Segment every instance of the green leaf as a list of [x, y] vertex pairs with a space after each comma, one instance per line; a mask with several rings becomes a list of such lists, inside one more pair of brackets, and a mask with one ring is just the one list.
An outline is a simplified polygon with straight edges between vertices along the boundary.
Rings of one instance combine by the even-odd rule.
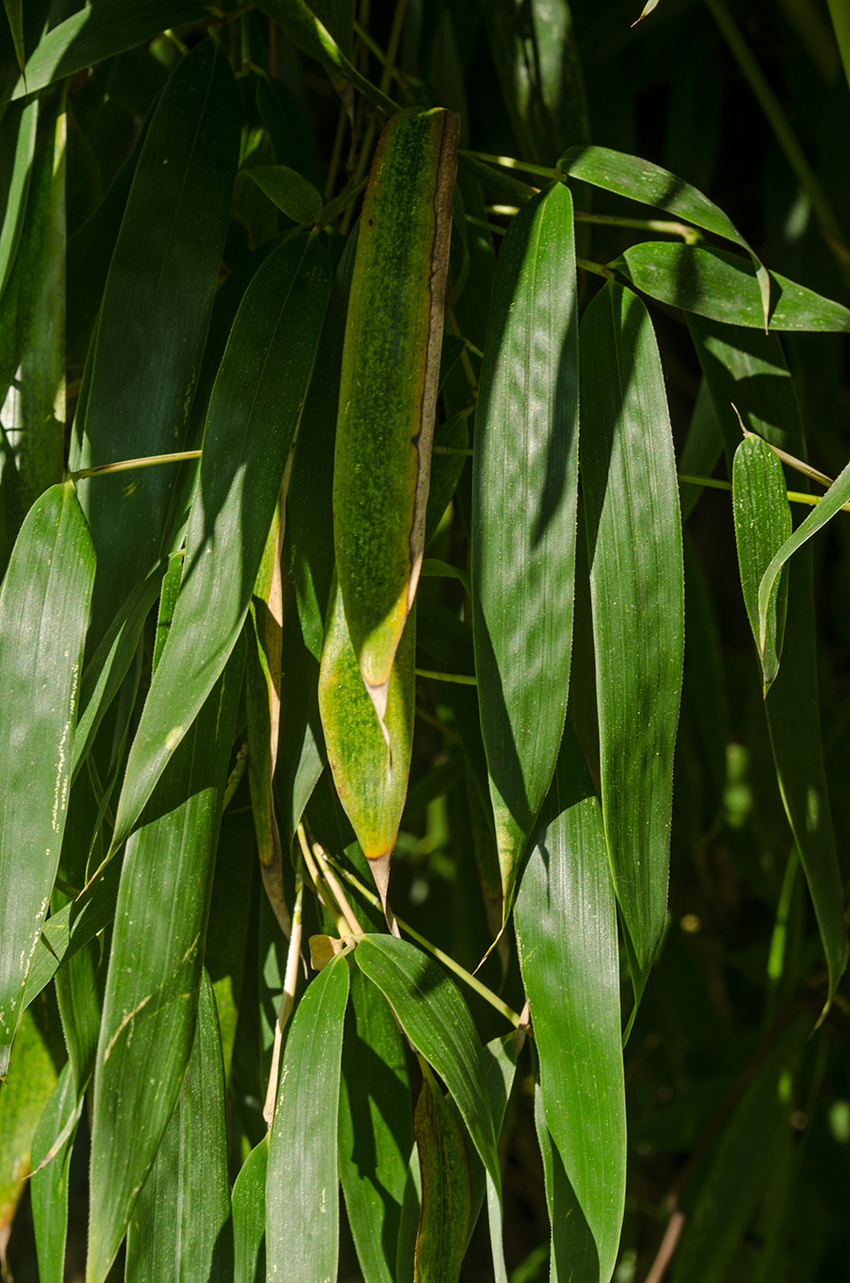
[[66, 121], [63, 92], [41, 114], [38, 147], [32, 162], [31, 188], [19, 247], [0, 302], [0, 394], [4, 399], [2, 410], [5, 441], [15, 460], [13, 527], [15, 531], [38, 496], [63, 478], [65, 369], [64, 342], [65, 213], [65, 143]]
[[335, 547], [338, 580], [354, 651], [379, 721], [383, 723], [390, 670], [416, 592], [424, 546], [426, 510], [444, 318], [459, 118], [446, 110], [409, 109], [394, 116], [383, 131], [372, 164], [362, 212], [348, 311], [341, 375], [333, 486]]
[[259, 165], [248, 168], [244, 171], [281, 211], [296, 223], [313, 223], [318, 219], [323, 203], [321, 195], [311, 183], [295, 170], [283, 165], [266, 166]]
[[58, 1077], [57, 1065], [61, 1064], [61, 1046], [56, 1046], [56, 1038], [49, 1036], [49, 1021], [56, 1018], [55, 1004], [46, 1004], [43, 1010], [25, 1012], [20, 1024], [15, 1053], [7, 1079], [0, 1088], [0, 1231], [7, 1240], [18, 1202], [25, 1187], [27, 1175], [31, 1167], [31, 1152], [39, 1122], [55, 1088]]
[[119, 891], [95, 1073], [91, 1171], [92, 1206], [87, 1283], [104, 1283], [176, 1102], [192, 1048], [207, 921], [212, 870], [244, 664], [244, 647], [237, 649], [195, 723], [163, 775], [140, 828], [126, 848]]
[[227, 1169], [227, 1147], [224, 1078], [216, 1004], [209, 976], [202, 970], [197, 1019], [192, 1049], [179, 1097], [134, 1210], [128, 1233], [125, 1283], [148, 1283], [155, 1278], [179, 1283], [229, 1283], [233, 1278], [233, 1234], [230, 1219], [230, 1192]]
[[764, 625], [760, 623], [759, 596], [762, 577], [775, 552], [788, 538], [792, 525], [783, 469], [778, 457], [760, 437], [750, 436], [742, 441], [735, 454], [733, 469], [733, 505], [738, 556], [744, 600], [760, 663], [765, 691], [775, 679], [779, 667], [787, 607], [788, 576], [786, 572], [778, 582], [773, 577], [765, 610]]
[[35, 99], [30, 102], [8, 110], [3, 119], [3, 134], [14, 136], [14, 144], [8, 142], [13, 148], [14, 158], [0, 231], [0, 295], [4, 290], [14, 263], [24, 226], [36, 143], [36, 130], [39, 108], [39, 100]]
[[310, 983], [296, 1009], [287, 1040], [276, 1107], [270, 1135], [266, 1189], [266, 1244], [268, 1280], [280, 1279], [290, 1283], [308, 1283], [336, 1279], [339, 1242], [339, 1183], [337, 1136], [344, 1017], [349, 993], [348, 960], [338, 956]]
[[182, 583], [167, 643], [154, 678], [131, 751], [117, 813], [113, 844], [115, 848], [130, 834], [162, 771], [219, 676], [238, 637], [248, 609], [312, 367], [330, 287], [328, 258], [315, 240], [305, 237], [282, 245], [266, 259], [251, 282], [238, 313], [215, 384], [208, 413], [199, 486], [188, 528]]
[[596, 296], [584, 315], [580, 334], [582, 439], [581, 470], [587, 525], [599, 718], [601, 794], [605, 831], [615, 888], [640, 973], [645, 973], [658, 946], [666, 915], [674, 752], [683, 672], [684, 594], [682, 539], [676, 471], [663, 376], [653, 330], [646, 308], [632, 292], [610, 283]]
[[421, 1177], [421, 1213], [415, 1253], [415, 1283], [455, 1283], [459, 1278], [466, 1245], [471, 1206], [470, 1168], [462, 1131], [443, 1093], [430, 1072], [425, 1072], [415, 1113], [415, 1130]]
[[[140, 155], [104, 292], [84, 414], [77, 416], [70, 465], [74, 470], [184, 449], [190, 410], [203, 355], [228, 220], [238, 155], [239, 102], [235, 82], [224, 54], [210, 41], [202, 41], [177, 65], [159, 101]], [[80, 482], [81, 501], [99, 555], [90, 646], [99, 644], [118, 603], [149, 571], [165, 550], [164, 542], [172, 510], [175, 464], [145, 468], [134, 473], [99, 476]]]
[[[816, 533], [826, 525], [836, 513], [842, 509], [850, 497], [850, 463], [832, 484], [824, 496], [794, 533], [790, 535], [790, 521], [785, 532], [785, 540], [775, 553], [765, 570], [758, 586], [756, 609], [758, 645], [763, 652], [770, 643], [773, 635], [772, 614], [779, 579], [778, 590], [781, 596], [784, 579], [783, 571], [790, 557]], [[756, 626], [751, 614], [751, 623], [755, 633]], [[782, 470], [779, 464], [779, 472], [782, 477]]]
[[399, 109], [397, 104], [374, 86], [353, 67], [340, 48], [329, 31], [311, 10], [305, 0], [258, 0], [257, 7], [280, 25], [286, 35], [297, 48], [325, 66], [334, 81], [348, 81], [371, 103], [389, 116]]
[[339, 1119], [339, 1166], [348, 1217], [363, 1276], [371, 1283], [395, 1283], [396, 1249], [399, 1237], [401, 1210], [410, 1155], [414, 1141], [410, 1109], [411, 1101], [403, 1039], [389, 1006], [358, 968], [350, 970], [351, 997], [342, 1052], [342, 1088]]
[[[758, 323], [766, 327], [769, 307], [770, 287], [767, 269], [725, 213], [697, 189], [663, 168], [640, 158], [598, 146], [582, 146], [569, 149], [559, 161], [558, 168], [569, 177], [668, 212], [736, 244], [750, 255], [757, 284], [756, 297], [760, 303], [761, 319]], [[684, 248], [678, 245], [663, 248]]]
[[266, 1276], [265, 1247], [265, 1193], [269, 1147], [268, 1132], [245, 1160], [233, 1187], [232, 1202], [234, 1245], [234, 1283], [265, 1283]]
[[23, 0], [4, 0], [4, 5], [14, 45], [16, 58], [22, 73], [25, 65], [25, 55], [23, 21]]
[[394, 848], [406, 796], [413, 740], [415, 684], [414, 659], [416, 620], [415, 604], [407, 620], [388, 680], [384, 717], [391, 747], [391, 756], [362, 677], [350, 637], [340, 590], [333, 585], [319, 679], [319, 704], [329, 763], [339, 797], [385, 900], [390, 858]]
[[721, 1134], [673, 1261], [672, 1278], [675, 1283], [724, 1283], [729, 1278], [742, 1238], [765, 1191], [791, 1125], [793, 1074], [810, 1031], [810, 1019], [804, 1015], [789, 1022], [767, 1054]]
[[0, 592], [0, 680], [7, 733], [0, 738], [0, 777], [4, 781], [0, 815], [0, 1020], [0, 1079], [7, 1073], [10, 1051], [23, 1007], [23, 992], [39, 939], [59, 861], [70, 783], [79, 675], [95, 570], [94, 550], [72, 483], [66, 483], [47, 490], [31, 509], [20, 531]]
[[625, 1087], [622, 1051], [616, 909], [610, 875], [601, 810], [577, 740], [568, 722], [556, 772], [518, 893], [515, 911], [518, 952], [540, 1060], [540, 1079], [546, 1124], [557, 1147], [564, 1171], [563, 1201], [557, 1195], [552, 1218], [560, 1220], [575, 1283], [608, 1283], [616, 1265], [625, 1201], [626, 1155]]
[[512, 221], [499, 256], [479, 394], [474, 443], [472, 561], [474, 639], [479, 699], [502, 881], [504, 923], [510, 910], [518, 866], [553, 774], [565, 718], [569, 683], [574, 589], [578, 446], [578, 343], [572, 199], [566, 187], [559, 183], [529, 202]]
[[[762, 329], [765, 325], [761, 280], [752, 264], [735, 255], [716, 249], [677, 243], [649, 242], [632, 247], [609, 265], [618, 269], [634, 287], [665, 303], [717, 321]], [[775, 331], [806, 331], [825, 332], [850, 330], [850, 310], [840, 304], [775, 273], [769, 273], [770, 304], [769, 327]]]
[[[785, 811], [802, 861], [818, 923], [829, 971], [828, 1007], [846, 965], [847, 938], [842, 909], [843, 898], [821, 735], [815, 641], [813, 577], [811, 547], [805, 545], [791, 561], [783, 659], [777, 678], [766, 695], [765, 706], [778, 785]], [[737, 407], [744, 425], [770, 443], [805, 461], [806, 447], [797, 397], [778, 337], [691, 317], [689, 326], [722, 428], [727, 455], [731, 459], [740, 440], [740, 425], [731, 403]]]
[[[77, 1122], [82, 1112], [83, 1098], [78, 1099], [70, 1063], [66, 1063], [40, 1118], [32, 1144], [33, 1173], [30, 1188], [40, 1283], [63, 1283], [68, 1216], [68, 1175]], [[42, 1168], [42, 1163], [59, 1137], [66, 1132], [65, 1139], [55, 1156]]]
[[484, 1165], [495, 1192], [495, 1206], [491, 1204], [491, 1243], [497, 1280], [506, 1279], [501, 1243], [500, 1209], [501, 1186], [492, 1115], [490, 1109], [481, 1047], [469, 1011], [455, 986], [433, 960], [410, 944], [393, 936], [368, 935], [359, 939], [354, 958], [362, 971], [382, 991], [411, 1042], [444, 1082], [458, 1109]]
[[570, 9], [565, 0], [493, 0], [483, 10], [490, 50], [514, 133], [523, 156], [537, 163], [543, 163], [570, 138], [589, 139], [587, 104]]
[[135, 0], [129, 8], [122, 0], [99, 0], [98, 4], [88, 5], [59, 23], [44, 35], [27, 62], [25, 69], [10, 95], [12, 100], [32, 95], [51, 84], [148, 40], [161, 31], [187, 23], [204, 20], [210, 11], [204, 0]]

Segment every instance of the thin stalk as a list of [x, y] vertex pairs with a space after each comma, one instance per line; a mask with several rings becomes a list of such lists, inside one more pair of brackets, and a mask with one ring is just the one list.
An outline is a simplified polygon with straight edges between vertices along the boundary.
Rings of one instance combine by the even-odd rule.
[[202, 450], [188, 451], [176, 452], [121, 461], [74, 471], [67, 474], [68, 478], [75, 483], [86, 478], [148, 467], [171, 462], [179, 462], [202, 457]]
[[477, 678], [471, 676], [441, 672], [416, 668], [415, 671], [416, 676], [463, 685], [477, 686]]
[[498, 225], [489, 222], [485, 219], [481, 219], [473, 215], [467, 214], [466, 219], [467, 222], [488, 231], [492, 234], [503, 236], [506, 234], [507, 229]]
[[326, 204], [330, 201], [335, 186], [341, 158], [343, 141], [347, 124], [347, 114], [344, 107], [341, 107], [339, 114], [324, 192], [324, 197]]
[[603, 225], [618, 226], [659, 232], [681, 236], [686, 244], [696, 244], [702, 241], [703, 237], [699, 229], [679, 221], [631, 218], [626, 216], [605, 215], [576, 211], [575, 216], [576, 221]]
[[[317, 225], [321, 228], [333, 222], [342, 212], [350, 207], [366, 187], [367, 180], [363, 179], [353, 187], [348, 187], [332, 201], [325, 205], [320, 213]], [[295, 228], [296, 233], [301, 228]]]
[[779, 987], [785, 967], [788, 921], [796, 875], [800, 863], [796, 845], [792, 845], [786, 865], [770, 944], [767, 969], [767, 988], [765, 1010], [763, 1024], [768, 1026], [775, 1013]]
[[827, 0], [830, 14], [846, 77], [850, 87], [850, 7], [845, 0]]
[[307, 842], [302, 823], [298, 825], [297, 834], [302, 855], [317, 895], [322, 902], [330, 917], [334, 920], [338, 934], [341, 938], [349, 933], [349, 926], [343, 913], [336, 908], [326, 892], [325, 886]]
[[462, 154], [491, 165], [495, 165], [512, 170], [516, 170], [537, 176], [541, 176], [551, 181], [556, 177], [555, 167], [546, 167], [529, 163], [510, 157], [466, 150]]
[[615, 274], [610, 268], [603, 264], [600, 264], [581, 258], [576, 257], [576, 266], [591, 273], [599, 276], [607, 280], [615, 280]]
[[[396, 918], [398, 925], [422, 947], [451, 971], [456, 977], [473, 990], [512, 1024], [517, 1029], [521, 1023], [521, 1017], [480, 981], [449, 956], [428, 940], [400, 918]], [[353, 874], [332, 857], [326, 854], [324, 858], [340, 873], [342, 877], [378, 909], [382, 908], [379, 897], [368, 888]]]
[[[845, 255], [835, 254], [846, 270], [846, 250], [842, 229], [827, 197], [804, 152], [778, 99], [775, 95], [724, 0], [705, 0], [711, 13], [767, 119], [791, 167], [809, 198], [816, 216], [833, 250], [844, 249]], [[835, 7], [846, 6], [846, 0], [836, 0]]]
[[248, 744], [246, 740], [237, 753], [236, 761], [228, 779], [224, 794], [222, 811], [227, 809], [245, 773], [248, 762]]
[[362, 935], [364, 932], [332, 868], [327, 854], [319, 843], [313, 843], [312, 849], [314, 856], [321, 867], [321, 871], [336, 899], [338, 904], [344, 915], [352, 933]]
[[[728, 491], [732, 491], [732, 484], [726, 480], [681, 474], [677, 474], [679, 482]], [[788, 491], [786, 493], [789, 502], [803, 504], [809, 506], [816, 506], [824, 496], [803, 492]], [[790, 458], [776, 448], [772, 447], [785, 461], [790, 463]], [[850, 501], [839, 510], [850, 512]], [[819, 478], [823, 474], [817, 474]]]
[[263, 1115], [269, 1130], [273, 1122], [279, 1075], [282, 1034], [294, 1006], [301, 948], [302, 928], [303, 880], [297, 875], [296, 880], [296, 892], [292, 918], [292, 931], [288, 948], [284, 985], [276, 1024], [273, 1051], [268, 1086], [263, 1111]]

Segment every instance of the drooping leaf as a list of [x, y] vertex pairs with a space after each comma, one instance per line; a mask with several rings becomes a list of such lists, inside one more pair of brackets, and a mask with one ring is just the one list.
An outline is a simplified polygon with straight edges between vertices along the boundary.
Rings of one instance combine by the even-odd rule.
[[390, 857], [394, 848], [406, 796], [412, 748], [414, 717], [414, 657], [416, 609], [409, 614], [388, 680], [384, 719], [392, 748], [391, 758], [358, 666], [338, 586], [333, 585], [319, 679], [319, 704], [329, 763], [339, 798], [371, 867], [384, 900], [386, 896]]
[[[71, 468], [79, 469], [182, 450], [207, 333], [229, 213], [238, 154], [239, 103], [234, 79], [223, 53], [211, 42], [202, 41], [175, 69], [161, 97], [142, 148], [106, 283], [83, 415], [78, 411], [71, 452]], [[111, 620], [116, 606], [161, 557], [171, 510], [175, 463], [81, 481], [81, 500], [99, 556], [90, 646], [98, 645]]]
[[349, 992], [348, 960], [338, 955], [307, 988], [296, 1009], [287, 1039], [274, 1118], [270, 1135], [266, 1189], [266, 1234], [267, 1278], [294, 1283], [315, 1283], [319, 1279], [336, 1279], [339, 1243], [337, 1134], [344, 1016]]
[[279, 24], [287, 36], [297, 48], [324, 65], [335, 82], [349, 82], [371, 103], [390, 116], [398, 110], [398, 106], [357, 71], [344, 54], [328, 30], [304, 0], [259, 0], [258, 8]]
[[760, 437], [750, 436], [743, 440], [736, 451], [733, 466], [733, 503], [738, 556], [744, 600], [760, 662], [765, 691], [774, 680], [779, 667], [786, 617], [788, 582], [786, 573], [779, 582], [774, 582], [765, 616], [765, 629], [760, 628], [759, 586], [766, 568], [777, 549], [784, 544], [791, 532], [792, 521], [782, 466], [777, 456]]
[[555, 1252], [561, 1265], [566, 1250], [575, 1283], [608, 1283], [616, 1265], [625, 1200], [626, 1152], [625, 1089], [621, 1037], [616, 909], [609, 869], [601, 809], [572, 728], [568, 722], [555, 775], [517, 895], [515, 917], [519, 957], [535, 1035], [546, 1124], [558, 1151], [565, 1177], [562, 1192], [555, 1195], [552, 1214], [565, 1232], [564, 1247]]
[[643, 303], [629, 291], [610, 283], [597, 295], [583, 317], [581, 335], [582, 486], [586, 513], [599, 717], [601, 797], [606, 839], [617, 897], [641, 973], [649, 966], [661, 935], [666, 914], [674, 751], [683, 672], [684, 594], [682, 539], [676, 470], [662, 370], [651, 322]]
[[[765, 322], [761, 284], [753, 265], [739, 256], [717, 249], [678, 243], [650, 242], [631, 247], [612, 263], [634, 287], [667, 304], [720, 322], [763, 329]], [[822, 332], [850, 330], [850, 309], [771, 271], [769, 275], [770, 301], [769, 328], [776, 331], [809, 331]]]
[[202, 967], [212, 872], [244, 664], [244, 646], [237, 648], [199, 716], [165, 770], [140, 827], [127, 847], [122, 868], [95, 1073], [91, 1169], [92, 1213], [87, 1270], [87, 1283], [104, 1283], [178, 1097], [191, 1052]]
[[723, 211], [694, 187], [663, 168], [640, 158], [599, 146], [571, 147], [558, 162], [558, 169], [570, 177], [647, 205], [664, 210], [736, 244], [746, 252], [752, 260], [761, 307], [761, 324], [766, 325], [769, 307], [770, 287], [768, 272], [748, 243]]
[[[791, 561], [782, 666], [764, 701], [779, 792], [802, 862], [814, 906], [829, 971], [828, 1005], [846, 965], [847, 937], [842, 911], [841, 882], [822, 745], [815, 647], [813, 576], [810, 546], [804, 545]], [[747, 428], [798, 459], [806, 460], [806, 446], [796, 393], [779, 339], [752, 329], [733, 328], [692, 316], [688, 322], [703, 372], [710, 387], [730, 461], [740, 440], [740, 426], [733, 403]]]
[[234, 1247], [234, 1283], [265, 1283], [265, 1193], [269, 1147], [268, 1132], [254, 1148], [240, 1170], [232, 1191], [232, 1204]]
[[348, 1217], [363, 1275], [373, 1283], [394, 1283], [401, 1210], [413, 1138], [410, 1093], [403, 1040], [390, 1008], [358, 967], [350, 975], [351, 997], [342, 1052], [342, 1086], [339, 1121], [339, 1166]]
[[112, 843], [118, 845], [129, 835], [165, 766], [221, 672], [238, 637], [248, 609], [312, 367], [330, 286], [328, 258], [317, 242], [307, 237], [283, 244], [264, 261], [244, 296], [214, 388], [207, 419], [200, 481], [189, 524], [182, 583], [167, 644], [152, 684], [129, 758]]
[[11, 92], [11, 100], [35, 94], [40, 90], [81, 70], [144, 42], [163, 30], [185, 23], [203, 20], [209, 12], [204, 0], [136, 0], [129, 8], [120, 0], [100, 0], [98, 4], [88, 5], [56, 25], [44, 35], [29, 57], [24, 72]]
[[472, 562], [474, 636], [479, 699], [502, 882], [503, 922], [510, 911], [518, 866], [554, 771], [567, 705], [572, 627], [578, 460], [578, 342], [572, 201], [567, 187], [558, 183], [529, 203], [513, 220], [499, 258], [482, 370], [474, 443]]
[[322, 197], [315, 187], [297, 171], [284, 165], [267, 166], [257, 165], [244, 170], [280, 211], [297, 223], [310, 223], [316, 221], [322, 208]]
[[70, 784], [79, 676], [95, 571], [94, 549], [72, 483], [51, 486], [32, 507], [21, 529], [0, 592], [0, 687], [3, 691], [5, 733], [0, 739], [0, 777], [4, 782], [0, 811], [0, 1030], [0, 1079], [6, 1075], [11, 1047], [23, 1008], [23, 992], [36, 949], [58, 866]]
[[208, 974], [202, 970], [194, 1041], [180, 1094], [137, 1202], [129, 1225], [125, 1273], [126, 1283], [146, 1283], [154, 1279], [168, 1279], [178, 1283], [229, 1283], [233, 1278], [233, 1232], [230, 1217], [230, 1193], [227, 1168], [224, 1074], [215, 999]]
[[429, 1072], [424, 1076], [415, 1115], [416, 1138], [421, 1177], [421, 1209], [415, 1256], [414, 1283], [456, 1283], [459, 1277], [466, 1245], [471, 1206], [471, 1182], [468, 1157], [461, 1129], [433, 1074]]
[[457, 989], [433, 960], [410, 944], [393, 936], [370, 935], [360, 938], [354, 955], [359, 967], [384, 994], [408, 1037], [444, 1082], [459, 1111], [485, 1167], [496, 1197], [489, 1204], [492, 1255], [498, 1282], [507, 1278], [502, 1251], [500, 1218], [501, 1186], [492, 1115], [490, 1108], [481, 1049], [471, 1017]]
[[390, 671], [416, 591], [424, 547], [425, 521], [443, 327], [459, 118], [449, 111], [409, 109], [394, 116], [383, 132], [373, 160], [360, 223], [343, 352], [333, 486], [335, 547], [338, 580], [354, 652], [379, 720], [383, 723]]

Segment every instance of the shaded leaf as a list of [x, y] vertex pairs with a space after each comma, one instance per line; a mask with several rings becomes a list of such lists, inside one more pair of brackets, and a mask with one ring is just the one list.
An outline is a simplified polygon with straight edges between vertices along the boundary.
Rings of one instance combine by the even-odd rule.
[[[705, 247], [673, 243], [651, 242], [634, 246], [612, 263], [632, 285], [660, 301], [717, 321], [765, 329], [762, 286], [753, 265], [732, 253]], [[850, 330], [850, 310], [840, 304], [775, 273], [769, 273], [770, 295], [769, 328], [776, 331], [791, 330], [824, 332]]]
[[429, 1071], [424, 1076], [415, 1113], [415, 1131], [421, 1178], [421, 1209], [415, 1256], [414, 1283], [455, 1283], [459, 1277], [466, 1246], [471, 1204], [471, 1188], [469, 1162], [462, 1132], [445, 1097]]
[[70, 783], [79, 675], [95, 570], [94, 550], [72, 483], [53, 486], [34, 504], [22, 526], [0, 592], [0, 686], [4, 693], [4, 717], [9, 731], [0, 740], [0, 777], [4, 782], [0, 813], [0, 974], [0, 1079], [6, 1075], [11, 1047], [23, 1007], [23, 992], [39, 939], [59, 861]]
[[[63, 1069], [40, 1118], [32, 1144], [32, 1161], [34, 1172], [31, 1182], [32, 1207], [40, 1283], [63, 1283], [68, 1216], [68, 1175], [77, 1122], [82, 1112], [83, 1099], [78, 1099], [70, 1062]], [[59, 1150], [46, 1166], [40, 1166], [62, 1133], [67, 1133]]]
[[274, 204], [279, 210], [296, 223], [311, 223], [318, 219], [323, 204], [321, 195], [312, 184], [297, 171], [284, 165], [256, 165], [246, 169], [246, 173]]
[[234, 1244], [234, 1283], [265, 1283], [265, 1193], [269, 1145], [267, 1133], [248, 1155], [233, 1186], [232, 1205]]
[[512, 221], [498, 261], [481, 381], [474, 442], [472, 561], [474, 640], [480, 709], [501, 872], [504, 922], [510, 910], [519, 863], [553, 774], [566, 713], [572, 630], [578, 459], [578, 345], [572, 200], [566, 187], [559, 183], [531, 201]]
[[167, 643], [152, 684], [129, 759], [116, 819], [113, 846], [118, 846], [131, 832], [160, 775], [221, 672], [238, 637], [249, 606], [311, 370], [330, 287], [328, 258], [316, 241], [306, 237], [282, 245], [265, 260], [251, 282], [238, 313], [215, 384], [208, 413], [199, 486], [188, 528], [183, 579]]
[[683, 556], [676, 470], [663, 377], [653, 330], [646, 308], [633, 293], [610, 283], [596, 296], [583, 317], [581, 332], [582, 485], [586, 511], [599, 718], [601, 795], [605, 831], [615, 890], [641, 973], [649, 966], [661, 935], [666, 914], [672, 796], [672, 771], [683, 671], [684, 595]]
[[36, 142], [36, 130], [39, 108], [39, 100], [35, 99], [28, 103], [8, 110], [3, 117], [3, 131], [10, 134], [14, 131], [14, 158], [0, 231], [0, 295], [4, 290], [14, 263], [25, 222]]
[[193, 1044], [180, 1095], [164, 1133], [153, 1164], [134, 1209], [128, 1232], [125, 1280], [129, 1283], [146, 1283], [154, 1279], [168, 1279], [178, 1283], [229, 1283], [233, 1278], [233, 1234], [230, 1219], [230, 1192], [228, 1180], [224, 1077], [215, 998], [206, 970], [201, 973], [197, 1018]]
[[[8, 1079], [0, 1087], [0, 1241], [7, 1241], [18, 1203], [31, 1167], [31, 1150], [40, 1120], [58, 1081], [57, 1063], [61, 1065], [61, 1050], [49, 1036], [45, 1012], [26, 1011], [21, 1019], [14, 1058], [10, 1066]], [[46, 1011], [48, 1018], [56, 1018], [56, 1006], [47, 1006]]]
[[290, 1283], [310, 1283], [337, 1278], [339, 1224], [337, 1134], [344, 1016], [349, 992], [348, 960], [342, 956], [335, 958], [307, 988], [296, 1009], [287, 1040], [274, 1119], [270, 1135], [266, 1189], [266, 1243], [268, 1280], [280, 1279]]

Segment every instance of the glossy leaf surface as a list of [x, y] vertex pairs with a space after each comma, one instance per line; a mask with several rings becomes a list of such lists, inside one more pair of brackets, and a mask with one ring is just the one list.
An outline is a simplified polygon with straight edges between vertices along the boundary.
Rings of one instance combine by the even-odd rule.
[[792, 523], [782, 466], [777, 456], [762, 439], [750, 435], [736, 450], [733, 467], [733, 501], [737, 547], [744, 601], [760, 660], [765, 690], [773, 682], [779, 667], [787, 606], [787, 574], [775, 584], [765, 614], [766, 627], [761, 629], [759, 611], [759, 585], [774, 553], [789, 538]]
[[499, 257], [483, 365], [474, 439], [473, 510], [473, 620], [479, 700], [502, 881], [503, 922], [510, 910], [518, 866], [554, 772], [567, 706], [572, 632], [578, 457], [578, 331], [572, 200], [565, 186], [558, 184], [527, 204], [512, 222]]
[[609, 285], [597, 295], [583, 317], [581, 335], [582, 481], [587, 523], [599, 717], [601, 796], [606, 838], [617, 896], [641, 972], [649, 965], [661, 935], [666, 913], [674, 753], [683, 671], [684, 595], [683, 560], [677, 479], [663, 377], [651, 321], [641, 300], [622, 287]]

